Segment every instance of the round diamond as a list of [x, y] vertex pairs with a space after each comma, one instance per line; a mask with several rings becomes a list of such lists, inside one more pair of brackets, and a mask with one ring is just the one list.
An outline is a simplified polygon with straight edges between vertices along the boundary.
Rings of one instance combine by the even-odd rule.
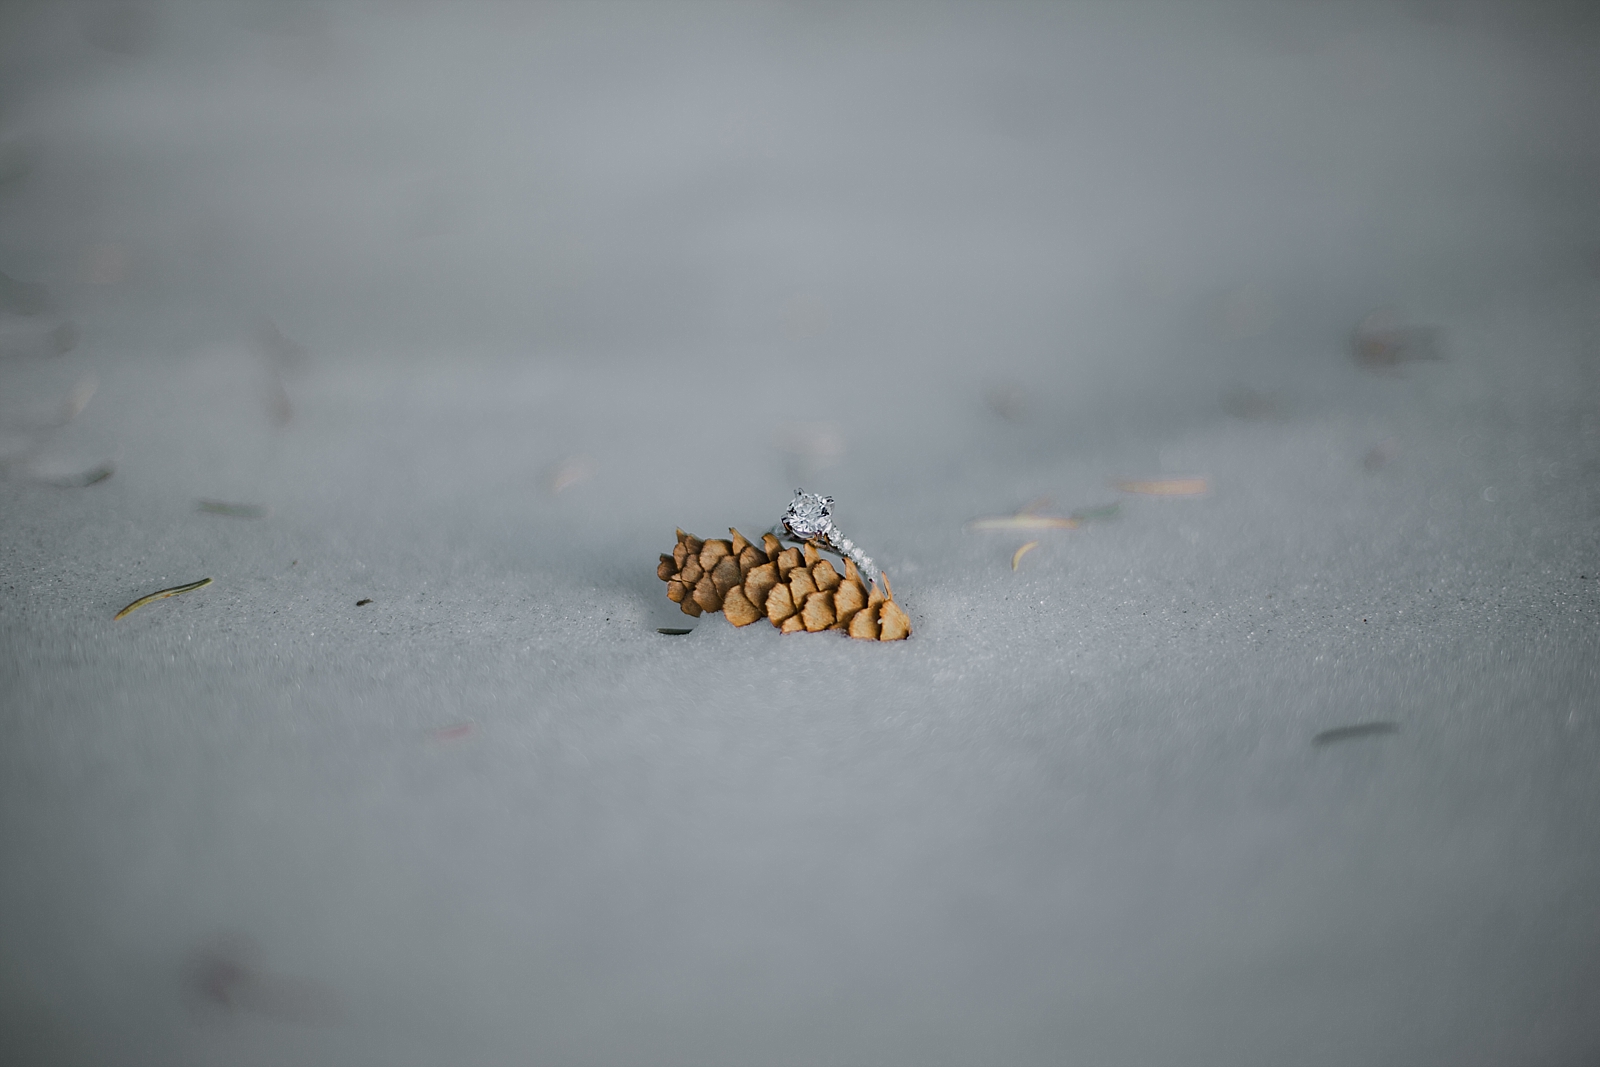
[[799, 489], [784, 518], [785, 527], [798, 539], [809, 540], [825, 532], [831, 524], [829, 520], [829, 506], [832, 502], [831, 498], [815, 494], [808, 494]]

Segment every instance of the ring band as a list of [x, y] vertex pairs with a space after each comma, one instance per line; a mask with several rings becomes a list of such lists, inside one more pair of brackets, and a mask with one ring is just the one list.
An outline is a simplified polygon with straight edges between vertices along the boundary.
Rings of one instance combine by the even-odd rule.
[[870, 558], [843, 534], [833, 522], [829, 513], [834, 498], [808, 493], [798, 488], [782, 519], [771, 531], [778, 536], [801, 542], [816, 541], [852, 561], [863, 576], [871, 583], [876, 583], [880, 572]]

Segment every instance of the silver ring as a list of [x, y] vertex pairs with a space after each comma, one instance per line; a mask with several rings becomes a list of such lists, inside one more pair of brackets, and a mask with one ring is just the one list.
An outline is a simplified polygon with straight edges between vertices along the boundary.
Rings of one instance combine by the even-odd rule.
[[807, 492], [798, 488], [781, 521], [772, 529], [775, 535], [799, 542], [817, 541], [853, 562], [869, 583], [876, 583], [880, 572], [869, 557], [843, 534], [833, 522], [830, 515], [833, 498]]

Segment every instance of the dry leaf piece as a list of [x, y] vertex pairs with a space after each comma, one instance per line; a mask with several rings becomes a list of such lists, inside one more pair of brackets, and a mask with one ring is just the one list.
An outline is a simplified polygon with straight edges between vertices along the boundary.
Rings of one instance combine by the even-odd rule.
[[741, 627], [754, 622], [762, 617], [762, 613], [745, 595], [743, 591], [738, 585], [734, 585], [727, 593], [723, 600], [723, 612], [734, 627]]

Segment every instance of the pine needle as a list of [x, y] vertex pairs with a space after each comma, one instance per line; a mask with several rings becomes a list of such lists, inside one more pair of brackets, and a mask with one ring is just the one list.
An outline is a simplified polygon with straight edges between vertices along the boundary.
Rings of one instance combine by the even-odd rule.
[[212, 583], [212, 579], [208, 577], [195, 582], [158, 591], [140, 598], [126, 606], [114, 616], [114, 621], [119, 620], [136, 610], [150, 603], [201, 588]]
[[1030, 541], [1019, 547], [1013, 555], [1011, 562], [1011, 570], [1016, 571], [1023, 556], [1031, 550], [1039, 545], [1040, 541]]
[[1002, 530], [1075, 529], [1080, 523], [1080, 519], [1069, 516], [1046, 516], [1020, 513], [1014, 515], [979, 519], [967, 524], [967, 529], [977, 531]]
[[1187, 496], [1202, 495], [1208, 491], [1208, 482], [1205, 477], [1192, 478], [1134, 481], [1122, 481], [1114, 483], [1114, 487], [1124, 492], [1135, 494], [1163, 496]]

